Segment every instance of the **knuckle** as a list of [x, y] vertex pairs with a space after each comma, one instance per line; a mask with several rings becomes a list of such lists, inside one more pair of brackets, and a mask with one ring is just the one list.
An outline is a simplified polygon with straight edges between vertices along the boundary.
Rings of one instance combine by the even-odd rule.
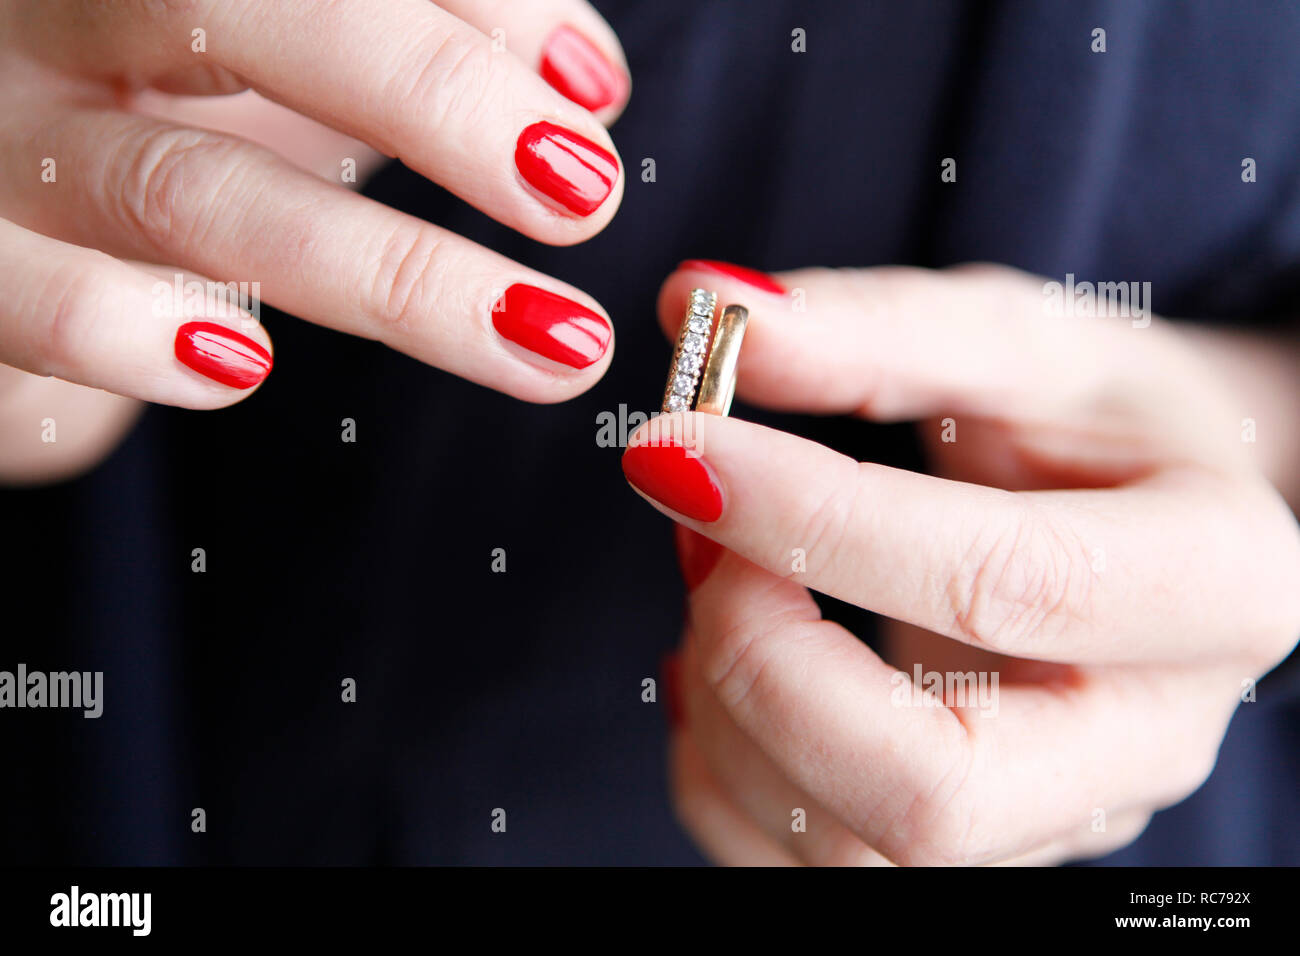
[[404, 222], [386, 236], [376, 256], [375, 265], [366, 272], [372, 277], [369, 288], [364, 292], [365, 311], [378, 320], [381, 334], [408, 335], [425, 324], [446, 286], [442, 279], [442, 239], [432, 230], [422, 225]]
[[[760, 706], [768, 687], [765, 675], [778, 654], [787, 653], [811, 634], [811, 629], [789, 619], [781, 614], [770, 614], [756, 620], [748, 618], [722, 631], [708, 647], [702, 648], [704, 681], [728, 712], [735, 715]], [[776, 589], [784, 585], [784, 580], [776, 579], [771, 586]]]
[[1030, 654], [1068, 629], [1088, 622], [1093, 570], [1085, 546], [1064, 524], [1021, 500], [1021, 507], [1008, 521], [981, 534], [946, 584], [946, 596], [952, 619], [952, 634], [970, 643], [999, 653]]
[[36, 373], [66, 378], [77, 377], [84, 345], [93, 335], [93, 327], [103, 316], [107, 308], [108, 288], [98, 270], [82, 267], [59, 269], [51, 278], [49, 297], [42, 300], [50, 303], [50, 318], [45, 339], [36, 358]]
[[885, 841], [891, 858], [902, 866], [961, 866], [980, 861], [987, 855], [991, 836], [974, 799], [970, 782], [974, 769], [974, 761], [969, 751], [963, 750], [960, 755], [926, 792], [916, 790], [912, 799], [888, 826]]
[[[494, 98], [499, 57], [495, 57], [488, 46], [458, 30], [452, 30], [433, 41], [427, 36], [413, 46], [410, 55], [401, 58], [402, 65], [394, 74], [385, 102], [402, 106], [400, 111], [388, 111], [389, 125], [394, 128], [397, 142], [393, 144], [395, 152], [402, 141], [417, 135], [422, 137], [477, 127], [484, 118], [486, 107]], [[405, 129], [411, 116], [419, 116], [418, 127]], [[414, 102], [421, 107], [413, 112], [409, 105]]]
[[168, 253], [184, 250], [212, 217], [220, 215], [218, 198], [224, 181], [210, 181], [207, 176], [213, 168], [223, 168], [228, 172], [224, 182], [229, 182], [240, 168], [242, 151], [237, 143], [219, 135], [197, 130], [167, 128], [151, 131], [140, 137], [132, 137], [125, 147], [120, 185], [112, 184], [120, 198], [122, 217], [158, 251]]
[[[862, 473], [863, 465], [846, 458], [841, 461], [841, 469], [826, 472], [824, 488], [819, 491], [810, 491], [816, 502], [807, 513], [800, 527], [798, 541], [810, 560], [823, 567], [837, 567], [847, 575], [853, 573], [853, 564], [858, 561], [853, 548], [847, 546], [849, 529], [858, 527], [858, 518], [871, 512], [863, 512], [860, 506], [861, 493], [864, 486]], [[786, 563], [785, 577], [793, 576]]]

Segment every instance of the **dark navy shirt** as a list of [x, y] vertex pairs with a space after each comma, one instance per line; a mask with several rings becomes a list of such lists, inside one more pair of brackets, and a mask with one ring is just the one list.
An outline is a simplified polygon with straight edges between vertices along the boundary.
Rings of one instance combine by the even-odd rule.
[[[126, 443], [96, 472], [57, 487], [0, 493], [7, 549], [0, 668], [104, 670], [104, 714], [0, 711], [0, 858], [7, 862], [152, 863], [688, 863], [700, 860], [667, 807], [662, 707], [641, 702], [641, 684], [680, 635], [681, 595], [667, 522], [625, 487], [617, 449], [597, 445], [600, 413], [655, 409], [670, 351], [653, 317], [657, 286], [681, 258], [707, 256], [765, 269], [996, 260], [1051, 277], [1150, 282], [1156, 312], [1263, 328], [1292, 327], [1300, 282], [1300, 11], [1287, 2], [797, 2], [793, 0], [608, 0], [598, 3], [625, 45], [635, 84], [631, 104], [612, 132], [628, 171], [623, 207], [608, 230], [582, 246], [552, 249], [512, 233], [395, 163], [373, 177], [367, 194], [473, 238], [591, 292], [613, 315], [619, 343], [609, 375], [586, 395], [560, 406], [529, 406], [465, 383], [391, 350], [270, 313], [278, 368], [252, 399], [219, 413], [152, 408]], [[1109, 863], [1300, 863], [1300, 696], [1292, 667], [1267, 678], [1233, 721], [1211, 780]], [[922, 467], [908, 427], [768, 414], [739, 405], [734, 413], [804, 434], [865, 459]], [[868, 615], [828, 601], [826, 612], [871, 638]], [[507, 833], [491, 832], [493, 809], [507, 809]], [[191, 832], [191, 810], [206, 810], [207, 833]], [[941, 181], [941, 161], [957, 159], [957, 182]], [[207, 571], [191, 572], [192, 549], [205, 548]], [[356, 680], [357, 702], [341, 702], [343, 679]], [[506, 549], [507, 572], [492, 573], [494, 548]], [[1242, 159], [1255, 159], [1257, 182], [1242, 182]], [[342, 419], [356, 421], [356, 442], [341, 442]], [[1106, 30], [1106, 52], [1093, 52], [1093, 29]], [[791, 49], [794, 29], [805, 30], [806, 53]], [[654, 182], [640, 178], [644, 158], [655, 159]]]

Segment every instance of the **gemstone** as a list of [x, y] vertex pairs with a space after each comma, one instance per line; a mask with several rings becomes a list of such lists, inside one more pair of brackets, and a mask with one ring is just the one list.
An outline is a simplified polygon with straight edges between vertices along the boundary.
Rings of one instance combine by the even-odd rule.
[[693, 316], [688, 323], [688, 327], [690, 331], [700, 334], [706, 334], [709, 330], [709, 323], [706, 317], [698, 316]]
[[694, 377], [689, 375], [679, 374], [675, 376], [673, 383], [673, 391], [683, 395], [690, 395], [694, 387], [695, 383]]
[[677, 364], [677, 369], [679, 373], [692, 374], [696, 373], [701, 369], [703, 362], [703, 358], [701, 354], [697, 353], [683, 353], [679, 358]]
[[689, 333], [685, 338], [683, 345], [684, 350], [690, 352], [702, 352], [707, 344], [704, 336], [696, 333]]
[[688, 410], [688, 404], [687, 399], [683, 396], [674, 394], [669, 397], [666, 408], [671, 412], [681, 412]]

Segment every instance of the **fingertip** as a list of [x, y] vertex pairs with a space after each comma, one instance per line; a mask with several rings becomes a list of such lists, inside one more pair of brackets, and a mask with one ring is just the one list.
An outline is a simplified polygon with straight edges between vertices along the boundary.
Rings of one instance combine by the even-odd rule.
[[539, 72], [550, 85], [567, 98], [591, 112], [607, 125], [622, 112], [630, 93], [630, 73], [621, 47], [611, 30], [579, 29], [566, 23], [555, 27], [543, 42]]
[[680, 263], [675, 271], [691, 275], [698, 275], [729, 283], [739, 283], [751, 290], [765, 294], [781, 296], [786, 294], [787, 289], [775, 276], [749, 267], [716, 260], [700, 259], [689, 259]]
[[602, 306], [589, 296], [572, 287], [555, 288], [554, 281], [538, 275], [540, 285], [529, 282], [513, 282], [493, 302], [485, 331], [496, 356], [488, 358], [483, 374], [475, 379], [524, 401], [547, 404], [565, 401], [586, 391], [599, 381], [610, 365], [615, 347], [614, 324]]
[[216, 383], [241, 392], [245, 392], [262, 383], [272, 371], [273, 359], [268, 336], [263, 332], [255, 338], [244, 334], [226, 323], [207, 320], [196, 320], [183, 323], [177, 328], [174, 341], [174, 349], [177, 360], [190, 370]]
[[598, 383], [608, 369], [609, 362], [607, 358], [577, 373], [552, 366], [552, 370], [539, 367], [545, 363], [532, 362], [534, 374], [524, 376], [510, 385], [499, 389], [515, 398], [532, 404], [545, 405], [561, 404], [578, 397], [588, 391]]
[[689, 259], [681, 261], [661, 286], [658, 302], [661, 324], [670, 338], [675, 337], [680, 316], [692, 289], [701, 288], [718, 293], [720, 305], [737, 304], [746, 306], [753, 318], [775, 315], [790, 308], [792, 291], [783, 276], [774, 275], [745, 266], [715, 260]]
[[514, 166], [519, 188], [526, 194], [529, 207], [519, 228], [531, 237], [552, 245], [565, 246], [589, 239], [606, 227], [621, 204], [625, 180], [623, 163], [606, 129], [589, 114], [572, 108], [555, 118], [541, 117], [521, 129], [515, 143]]
[[624, 476], [636, 491], [658, 510], [675, 520], [706, 524], [717, 521], [724, 514], [726, 497], [723, 484], [701, 450], [704, 444], [698, 429], [706, 419], [719, 419], [715, 416], [692, 413], [670, 413], [657, 416], [637, 431], [629, 441], [621, 461]]

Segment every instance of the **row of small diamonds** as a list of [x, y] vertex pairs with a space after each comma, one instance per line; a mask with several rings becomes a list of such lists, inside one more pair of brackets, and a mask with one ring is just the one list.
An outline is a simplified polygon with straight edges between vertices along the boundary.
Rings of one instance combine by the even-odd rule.
[[716, 307], [716, 293], [707, 293], [700, 288], [691, 291], [689, 309], [680, 333], [675, 362], [670, 374], [663, 409], [669, 412], [685, 411], [690, 408], [702, 369], [712, 331], [713, 317]]

